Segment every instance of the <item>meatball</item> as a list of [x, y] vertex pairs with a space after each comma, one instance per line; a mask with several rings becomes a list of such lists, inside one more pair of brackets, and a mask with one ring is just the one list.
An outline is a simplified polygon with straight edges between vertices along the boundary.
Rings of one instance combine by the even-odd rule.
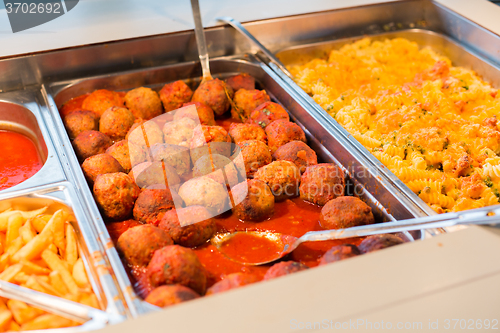
[[[184, 103], [182, 108], [176, 112], [174, 116], [174, 120], [183, 118], [187, 117], [193, 120], [197, 124], [199, 124], [211, 126], [215, 126], [216, 124], [214, 117], [214, 113], [212, 109], [208, 106], [200, 102], [190, 102], [188, 103]], [[191, 108], [183, 108], [193, 104], [196, 108], [196, 111]]]
[[165, 123], [163, 127], [164, 141], [168, 144], [181, 145], [179, 146], [189, 147], [193, 136], [193, 131], [197, 124], [191, 118], [185, 117]]
[[133, 227], [127, 230], [118, 238], [117, 249], [128, 264], [139, 266], [147, 266], [149, 263], [155, 251], [169, 245], [173, 245], [173, 242], [169, 235], [163, 230], [152, 225], [147, 224]]
[[250, 75], [246, 73], [240, 73], [242, 74], [235, 75], [230, 77], [226, 79], [226, 84], [233, 89], [234, 93], [235, 92], [241, 89], [251, 90], [255, 89], [255, 79]]
[[214, 294], [241, 287], [250, 284], [260, 281], [258, 277], [252, 274], [239, 272], [237, 273], [228, 274], [224, 279], [218, 282], [213, 285], [207, 290], [206, 295]]
[[135, 119], [133, 114], [127, 108], [114, 106], [108, 109], [103, 113], [99, 121], [99, 130], [103, 133], [109, 136], [111, 139], [116, 141], [124, 139], [127, 133], [134, 123]]
[[248, 140], [237, 143], [237, 145], [240, 149], [240, 152], [244, 162], [246, 174], [246, 177], [252, 177], [256, 173], [258, 169], [272, 162], [272, 157], [268, 147], [265, 143], [257, 140]]
[[297, 196], [298, 194], [300, 179], [300, 172], [296, 165], [288, 161], [275, 161], [267, 165], [258, 169], [254, 176], [254, 179], [262, 180], [269, 186], [277, 201]]
[[147, 276], [152, 287], [155, 287], [166, 284], [179, 284], [190, 288], [200, 294], [204, 294], [206, 287], [206, 276], [203, 267], [196, 254], [193, 250], [177, 245], [170, 245], [158, 250], [156, 250], [147, 268]]
[[238, 120], [242, 120], [244, 121], [248, 119], [252, 111], [260, 105], [271, 100], [270, 99], [265, 90], [260, 90], [252, 89], [254, 90], [239, 89], [234, 95], [234, 103], [237, 108], [237, 110], [233, 107], [231, 111], [232, 118]]
[[229, 130], [229, 134], [233, 142], [237, 143], [242, 141], [251, 140], [256, 140], [264, 142], [262, 143], [267, 143], [267, 138], [265, 132], [259, 125], [253, 124], [231, 123]]
[[190, 152], [193, 165], [202, 155], [217, 154], [229, 157], [231, 153], [231, 140], [225, 129], [219, 126], [212, 126], [198, 125], [193, 132], [193, 138], [190, 146], [191, 150]]
[[280, 147], [291, 141], [301, 141], [306, 142], [305, 134], [301, 128], [296, 124], [283, 119], [279, 120], [276, 120], [269, 124], [265, 129], [266, 134], [268, 139], [268, 144], [270, 148], [272, 153], [273, 153]]
[[133, 209], [133, 213], [134, 219], [143, 223], [147, 223], [156, 226], [159, 224], [166, 212], [176, 207], [173, 195], [169, 189], [165, 188], [166, 189], [143, 189], [139, 195]]
[[81, 133], [85, 131], [98, 131], [98, 116], [93, 111], [85, 110], [74, 110], [68, 114], [64, 117], [63, 122], [70, 138], [70, 139], [74, 139]]
[[140, 192], [139, 188], [127, 174], [123, 173], [108, 173], [97, 176], [93, 189], [94, 196], [98, 205], [105, 217], [114, 220], [126, 220], [131, 214], [136, 200]]
[[89, 184], [93, 185], [94, 182], [98, 175], [103, 174], [109, 173], [124, 172], [124, 171], [119, 162], [114, 158], [110, 155], [106, 154], [100, 154], [89, 157], [83, 162], [82, 167], [84, 174]]
[[159, 225], [161, 229], [168, 233], [175, 243], [187, 247], [194, 247], [203, 244], [215, 234], [216, 230], [216, 224], [211, 214], [205, 207], [199, 206], [189, 206], [189, 207], [168, 211], [163, 217]]
[[379, 250], [396, 245], [404, 243], [404, 241], [399, 237], [395, 235], [391, 234], [380, 234], [378, 235], [373, 235], [368, 237], [364, 239], [358, 247], [361, 253], [366, 253], [375, 251]]
[[201, 297], [196, 292], [191, 289], [181, 285], [163, 285], [152, 290], [150, 294], [145, 298], [145, 301], [153, 305], [163, 308], [176, 304], [187, 301], [195, 299]]
[[268, 280], [291, 274], [308, 269], [308, 267], [301, 263], [292, 261], [285, 261], [275, 264], [269, 268], [264, 277], [264, 280]]
[[254, 179], [239, 184], [234, 187], [231, 192], [234, 204], [236, 205], [232, 210], [235, 215], [242, 221], [262, 221], [271, 217], [274, 213], [274, 207], [275, 201], [274, 196], [267, 184], [260, 180]]
[[179, 194], [187, 206], [199, 205], [205, 207], [214, 215], [218, 215], [227, 210], [228, 194], [224, 186], [220, 184], [207, 176], [194, 178], [182, 184], [179, 190]]
[[348, 244], [343, 245], [339, 245], [333, 247], [324, 254], [319, 263], [319, 265], [324, 265], [330, 263], [335, 262], [354, 257], [361, 254], [358, 248], [354, 245]]
[[213, 110], [215, 114], [219, 116], [223, 114], [228, 110], [230, 106], [230, 102], [227, 95], [232, 98], [234, 93], [232, 88], [228, 87], [225, 82], [218, 79], [215, 79], [203, 82], [199, 86], [195, 91], [192, 97], [192, 102], [200, 102], [205, 104]]
[[129, 174], [135, 181], [137, 185], [141, 188], [146, 188], [153, 185], [162, 185], [173, 189], [177, 189], [181, 181], [176, 171], [173, 167], [168, 164], [160, 162], [145, 162], [135, 166]]
[[130, 141], [146, 150], [148, 146], [151, 147], [156, 144], [164, 143], [163, 133], [159, 126], [155, 122], [151, 121], [147, 121], [142, 123], [136, 123], [132, 126], [127, 134], [126, 138]]
[[134, 165], [142, 163], [146, 161], [146, 152], [139, 146], [127, 140], [122, 140], [117, 142], [107, 149], [105, 153], [112, 156], [119, 162], [123, 169], [125, 173], [129, 173]]
[[89, 110], [95, 112], [99, 117], [108, 109], [113, 106], [123, 107], [124, 103], [123, 99], [119, 93], [111, 91], [104, 89], [99, 89], [101, 90], [96, 90], [86, 97], [82, 105], [82, 109]]
[[178, 109], [185, 103], [190, 101], [193, 94], [192, 90], [183, 82], [183, 81], [179, 80], [168, 84], [165, 84], [159, 93], [160, 98], [164, 108], [166, 112]]
[[341, 168], [331, 163], [324, 163], [322, 164], [314, 165], [307, 167], [301, 178], [300, 195], [302, 199], [322, 206], [331, 200], [344, 195], [344, 187], [345, 185], [344, 174]]
[[139, 87], [129, 91], [127, 93], [125, 96], [125, 102], [126, 106], [130, 109], [135, 117], [147, 120], [160, 116], [163, 112], [162, 104], [160, 99], [157, 93], [150, 88], [143, 87]]
[[288, 121], [290, 120], [289, 114], [287, 112], [282, 106], [276, 103], [272, 102], [266, 102], [261, 104], [251, 112], [250, 116], [247, 120], [247, 123], [253, 123], [258, 125], [264, 128], [272, 122], [276, 120], [282, 119]]
[[93, 131], [85, 131], [79, 134], [74, 140], [72, 144], [78, 159], [82, 162], [87, 158], [94, 155], [99, 154], [105, 153], [106, 149], [110, 147], [112, 143], [111, 139], [106, 135], [100, 132], [91, 130]]
[[292, 141], [278, 148], [273, 155], [274, 160], [286, 160], [294, 163], [299, 169], [302, 174], [306, 169], [306, 167], [317, 164], [317, 156], [315, 152], [308, 145], [301, 141]]
[[230, 187], [235, 185], [238, 183], [239, 173], [237, 169], [235, 164], [228, 158], [224, 156], [216, 154], [210, 155], [205, 155], [198, 159], [194, 167], [192, 176], [195, 177], [206, 176], [210, 178], [223, 185]]
[[320, 214], [320, 223], [323, 228], [328, 229], [340, 229], [353, 227], [362, 225], [373, 224], [375, 221], [370, 207], [357, 197], [347, 196], [342, 196], [327, 202], [323, 207]]
[[151, 151], [154, 161], [162, 161], [166, 164], [168, 164], [174, 168], [179, 176], [183, 177], [189, 174], [191, 170], [191, 162], [189, 150], [188, 148], [182, 146], [167, 144], [156, 144], [151, 147]]

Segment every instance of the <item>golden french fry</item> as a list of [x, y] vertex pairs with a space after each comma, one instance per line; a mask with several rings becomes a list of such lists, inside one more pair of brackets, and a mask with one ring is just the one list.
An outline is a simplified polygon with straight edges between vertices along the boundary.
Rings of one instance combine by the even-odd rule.
[[33, 307], [28, 306], [27, 304], [21, 301], [15, 300], [10, 300], [6, 303], [11, 312], [14, 318], [17, 323], [22, 324], [28, 322], [44, 313], [44, 311]]
[[19, 232], [21, 237], [22, 237], [24, 244], [26, 244], [30, 242], [36, 235], [36, 232], [31, 223], [32, 219], [28, 219], [22, 227], [20, 228]]
[[0, 299], [0, 311], [8, 310], [7, 309], [6, 301], [4, 299]]
[[76, 234], [73, 227], [70, 223], [66, 223], [66, 243], [65, 260], [69, 265], [72, 268], [74, 264], [75, 264], [78, 258], [78, 247], [77, 243]]
[[20, 264], [22, 264], [23, 268], [22, 270], [27, 274], [35, 274], [39, 275], [44, 274], [50, 274], [50, 269], [40, 266], [32, 262], [24, 260], [20, 260]]
[[8, 221], [9, 217], [15, 214], [20, 213], [25, 220], [36, 216], [42, 214], [47, 210], [48, 206], [46, 206], [37, 210], [29, 211], [14, 210], [1, 212], [0, 215], [0, 231], [7, 231], [8, 225]]
[[19, 250], [12, 258], [13, 262], [18, 262], [22, 259], [31, 260], [37, 256], [48, 247], [51, 243], [51, 239], [53, 236], [53, 231], [58, 228], [59, 228], [62, 223], [64, 226], [64, 221], [62, 218], [62, 209], [52, 215], [52, 217], [40, 234], [39, 234], [28, 243]]
[[0, 312], [0, 331], [6, 331], [12, 319], [12, 313], [8, 310], [4, 310]]
[[91, 293], [83, 293], [81, 297], [79, 302], [82, 304], [95, 308], [100, 309], [99, 303], [97, 298], [95, 294]]
[[17, 284], [23, 284], [27, 283], [28, 280], [30, 276], [25, 273], [26, 272], [21, 271], [13, 278], [13, 282]]
[[61, 277], [61, 276], [58, 271], [52, 271], [49, 275], [50, 282], [53, 288], [58, 291], [61, 295], [65, 295], [69, 293], [69, 291]]
[[38, 285], [46, 291], [43, 292], [45, 292], [52, 295], [62, 297], [63, 295], [61, 294], [56, 290], [52, 286], [48, 281], [49, 280], [44, 279], [45, 276], [41, 277], [43, 276], [32, 275], [32, 276], [38, 284]]
[[47, 249], [42, 252], [42, 258], [47, 264], [51, 270], [57, 271], [60, 273], [61, 277], [71, 294], [79, 294], [79, 289], [73, 277], [70, 273], [63, 261], [54, 253]]
[[52, 314], [44, 314], [22, 325], [21, 326], [21, 330], [36, 330], [54, 328], [59, 328], [66, 327], [75, 326], [76, 323], [68, 319]]
[[24, 243], [21, 237], [18, 237], [10, 243], [8, 249], [7, 247], [7, 252], [11, 257], [15, 254], [23, 247]]
[[59, 253], [63, 253], [66, 249], [65, 232], [65, 227], [68, 215], [67, 213], [63, 211], [62, 218], [61, 217], [62, 222], [56, 225], [53, 232], [54, 237], [53, 242], [55, 246], [59, 249], [60, 249]]
[[5, 253], [0, 256], [0, 272], [2, 272], [6, 269], [10, 262], [10, 254], [6, 253]]
[[22, 270], [22, 265], [20, 264], [16, 264], [6, 268], [0, 275], [0, 280], [6, 281], [7, 282], [11, 282], [14, 277]]
[[73, 267], [73, 277], [78, 286], [83, 289], [89, 287], [89, 281], [86, 273], [84, 264], [82, 258], [79, 258]]
[[36, 277], [37, 276], [33, 275], [29, 277], [25, 284], [26, 286], [26, 287], [39, 292], [44, 293], [50, 294], [47, 290], [40, 285], [36, 279]]
[[15, 213], [8, 218], [8, 224], [6, 236], [6, 245], [8, 248], [11, 242], [12, 242], [19, 237], [19, 230], [22, 226], [24, 224], [25, 220], [20, 213]]
[[[36, 232], [38, 233], [42, 232], [48, 222], [43, 216], [38, 216], [31, 219], [31, 223]], [[46, 216], [51, 216], [49, 215], [43, 215]]]
[[8, 330], [9, 332], [20, 331], [20, 326], [16, 322], [11, 320], [10, 324], [9, 325]]
[[57, 245], [55, 245], [52, 243], [46, 248], [50, 251], [56, 254], [58, 254], [58, 250], [56, 246]]

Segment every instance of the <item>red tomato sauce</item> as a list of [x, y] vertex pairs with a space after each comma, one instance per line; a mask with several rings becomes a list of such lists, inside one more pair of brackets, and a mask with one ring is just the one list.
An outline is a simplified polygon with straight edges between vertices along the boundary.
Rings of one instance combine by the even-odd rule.
[[273, 260], [279, 257], [284, 248], [282, 244], [277, 243], [264, 237], [262, 237], [248, 233], [237, 233], [229, 239], [223, 242], [220, 246], [220, 251], [227, 255], [229, 257], [239, 262], [250, 263], [260, 263]]
[[42, 160], [34, 143], [27, 137], [21, 134], [14, 132], [0, 130], [0, 190], [9, 188], [22, 182], [31, 177], [40, 170], [43, 165]]
[[83, 102], [88, 96], [90, 94], [84, 94], [86, 95], [81, 95], [77, 97], [71, 99], [62, 106], [60, 110], [60, 114], [63, 119], [67, 114], [71, 112], [82, 108]]

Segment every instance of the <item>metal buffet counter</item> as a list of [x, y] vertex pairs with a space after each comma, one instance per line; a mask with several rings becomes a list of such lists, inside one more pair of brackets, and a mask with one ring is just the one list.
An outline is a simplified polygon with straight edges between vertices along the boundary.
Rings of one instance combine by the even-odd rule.
[[[68, 99], [99, 89], [125, 90], [140, 86], [146, 86], [155, 89], [166, 83], [181, 79], [198, 80], [202, 72], [198, 62], [193, 30], [175, 33], [104, 44], [92, 45], [32, 55], [2, 59], [0, 65], [0, 128], [7, 128], [25, 133], [34, 140], [44, 161], [42, 169], [30, 179], [0, 193], [0, 207], [9, 207], [13, 200], [37, 200], [49, 200], [51, 204], [64, 205], [74, 212], [85, 265], [102, 310], [109, 316], [107, 323], [115, 323], [156, 310], [137, 296], [110, 237], [75, 155], [58, 110]], [[372, 35], [376, 38], [404, 37], [423, 46], [428, 45], [449, 57], [458, 65], [471, 68], [497, 86], [500, 82], [499, 69], [500, 64], [496, 52], [500, 47], [500, 37], [490, 32], [435, 2], [414, 0], [371, 5], [253, 22], [246, 24], [258, 38], [286, 64], [289, 55], [307, 57], [354, 40], [364, 35]], [[280, 103], [289, 111], [291, 118], [303, 128], [312, 147], [323, 161], [332, 162], [342, 167], [348, 175], [349, 188], [361, 188], [361, 196], [369, 203], [380, 222], [432, 215], [433, 211], [339, 125], [271, 61], [255, 49], [240, 35], [229, 26], [219, 26], [206, 30], [213, 73], [217, 77], [224, 78], [243, 71], [255, 77], [260, 89], [265, 89], [274, 101]], [[248, 296], [247, 292], [238, 290], [228, 296], [220, 295], [217, 299], [236, 297], [240, 292]], [[424, 234], [419, 232], [407, 236], [408, 240], [424, 238]], [[70, 331], [98, 328], [87, 324], [78, 328], [63, 329]], [[267, 289], [267, 284], [256, 284], [253, 289]], [[302, 283], [307, 282], [310, 273], [301, 274]], [[208, 301], [200, 298], [193, 307]], [[181, 305], [185, 309], [190, 308], [190, 303]]]

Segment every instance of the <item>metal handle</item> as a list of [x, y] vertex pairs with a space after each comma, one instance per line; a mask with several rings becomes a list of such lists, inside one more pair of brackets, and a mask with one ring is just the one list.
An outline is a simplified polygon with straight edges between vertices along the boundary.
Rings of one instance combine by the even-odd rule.
[[425, 217], [392, 222], [341, 229], [333, 230], [308, 232], [298, 239], [297, 242], [318, 241], [336, 239], [343, 239], [347, 238], [368, 236], [377, 234], [402, 232], [423, 229], [448, 227], [456, 225], [471, 225], [500, 224], [500, 209], [497, 204], [495, 210], [491, 207], [486, 207], [463, 212], [442, 214]]
[[210, 71], [208, 51], [205, 38], [204, 30], [203, 26], [200, 12], [200, 8], [198, 0], [191, 0], [192, 9], [195, 26], [195, 33], [199, 55], [201, 66], [202, 68], [203, 80], [211, 80], [212, 78]]
[[241, 33], [248, 39], [258, 47], [269, 59], [271, 61], [282, 71], [289, 77], [292, 78], [291, 74], [281, 62], [276, 58], [272, 52], [271, 52], [252, 35], [242, 24], [231, 17], [226, 16], [222, 17], [215, 18], [219, 21], [224, 22], [230, 25], [235, 29]]

